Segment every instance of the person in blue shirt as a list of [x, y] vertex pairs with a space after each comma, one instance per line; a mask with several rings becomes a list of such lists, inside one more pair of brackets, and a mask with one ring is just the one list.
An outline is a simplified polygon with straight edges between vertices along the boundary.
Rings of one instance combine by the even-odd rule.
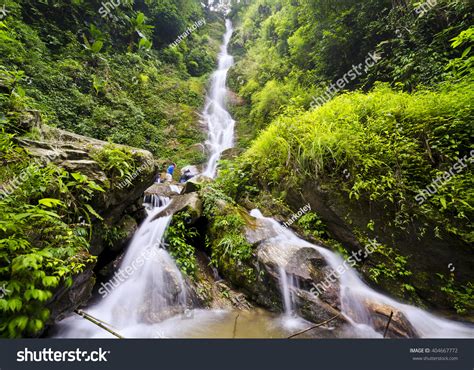
[[166, 175], [166, 181], [171, 182], [172, 182], [173, 178], [172, 178], [176, 165], [177, 164], [173, 163], [168, 167]]

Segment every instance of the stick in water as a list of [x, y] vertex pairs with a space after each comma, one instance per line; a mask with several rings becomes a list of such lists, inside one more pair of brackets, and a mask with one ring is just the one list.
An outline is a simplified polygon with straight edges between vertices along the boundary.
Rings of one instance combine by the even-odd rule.
[[83, 311], [78, 309], [78, 310], [73, 311], [77, 314], [96, 325], [110, 333], [120, 339], [124, 339], [124, 337], [114, 331], [106, 326], [103, 322], [95, 318]]
[[393, 311], [391, 311], [389, 318], [389, 319], [385, 328], [384, 335], [383, 333], [383, 338], [385, 338], [390, 324], [393, 316]]
[[335, 319], [341, 315], [341, 313], [338, 313], [338, 314], [331, 318], [325, 321], [311, 327], [302, 331], [296, 333], [286, 338], [289, 339], [290, 339], [301, 334], [302, 334], [315, 328], [321, 326], [330, 322]]
[[237, 315], [235, 319], [233, 333], [233, 338], [237, 337], [236, 336], [237, 325], [237, 321], [240, 315], [240, 313], [238, 314]]

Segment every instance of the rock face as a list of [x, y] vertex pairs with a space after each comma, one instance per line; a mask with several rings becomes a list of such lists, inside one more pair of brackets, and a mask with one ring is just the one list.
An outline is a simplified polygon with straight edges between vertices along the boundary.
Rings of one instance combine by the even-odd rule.
[[199, 191], [203, 186], [203, 185], [212, 181], [214, 181], [212, 179], [206, 176], [202, 175], [198, 175], [198, 176], [192, 178], [185, 183], [182, 193], [185, 194]]
[[74, 310], [80, 307], [83, 303], [88, 301], [91, 297], [91, 293], [95, 283], [95, 278], [92, 270], [92, 266], [90, 266], [82, 273], [75, 277], [72, 285], [69, 289], [63, 286], [58, 289], [49, 303], [48, 306], [51, 312], [52, 323], [55, 320], [61, 320]]
[[[95, 139], [86, 137], [40, 124], [39, 129], [41, 138], [36, 140], [24, 138], [19, 138], [19, 143], [28, 150], [31, 155], [43, 161], [49, 161], [72, 172], [79, 172], [86, 175], [93, 180], [100, 183], [108, 180], [106, 173], [101, 169], [99, 165], [92, 157], [92, 153], [105, 147], [109, 143]], [[132, 186], [121, 188], [117, 186], [113, 186], [104, 193], [98, 195], [92, 200], [91, 204], [105, 220], [95, 223], [99, 225], [106, 225], [111, 228], [120, 225], [127, 225], [124, 218], [131, 216], [141, 221], [142, 216], [140, 212], [142, 208], [140, 201], [145, 189], [153, 182], [153, 178], [156, 171], [152, 154], [147, 151], [126, 147], [133, 153], [141, 153], [142, 163], [141, 170], [137, 175]], [[95, 228], [91, 244], [91, 253], [98, 256], [104, 249], [104, 233], [102, 228]], [[124, 239], [129, 238], [128, 234]]]
[[191, 218], [188, 223], [193, 225], [202, 215], [202, 202], [197, 193], [190, 193], [173, 197], [170, 204], [161, 212], [156, 215], [154, 219], [157, 219], [161, 217], [172, 215], [185, 210], [188, 212]]
[[371, 314], [374, 327], [378, 332], [384, 332], [389, 320], [391, 312], [394, 312], [387, 331], [387, 337], [392, 338], [408, 337], [413, 338], [418, 337], [418, 335], [403, 313], [395, 308], [373, 301], [366, 301], [365, 305]]

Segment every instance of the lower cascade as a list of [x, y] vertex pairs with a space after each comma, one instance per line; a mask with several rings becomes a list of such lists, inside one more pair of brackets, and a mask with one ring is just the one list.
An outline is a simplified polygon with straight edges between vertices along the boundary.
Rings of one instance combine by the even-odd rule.
[[[341, 303], [341, 313], [348, 321], [352, 327], [348, 336], [381, 337], [382, 335], [373, 329], [373, 323], [366, 305], [372, 303], [381, 304], [395, 309], [403, 313], [415, 330], [418, 337], [427, 338], [474, 338], [474, 327], [469, 324], [463, 324], [440, 318], [421, 309], [410, 305], [401, 303], [383, 294], [377, 292], [365, 284], [353, 268], [348, 268], [341, 275], [338, 283]], [[272, 240], [275, 244], [283, 246], [290, 245], [313, 248], [322, 255], [330, 267], [335, 270], [344, 265], [344, 259], [339, 255], [325, 248], [314, 245], [298, 237], [289, 229], [282, 226], [272, 218], [264, 217], [259, 210], [255, 209], [250, 212], [252, 216], [265, 222], [265, 224], [274, 229], [276, 236]], [[290, 277], [280, 265], [279, 271], [283, 302], [286, 313], [293, 312], [292, 290], [297, 288]]]

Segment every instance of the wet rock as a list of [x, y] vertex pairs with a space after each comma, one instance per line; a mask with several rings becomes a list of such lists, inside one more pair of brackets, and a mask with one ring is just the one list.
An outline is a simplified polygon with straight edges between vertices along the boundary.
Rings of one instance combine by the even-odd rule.
[[190, 282], [189, 286], [194, 293], [193, 296], [195, 299], [194, 306], [205, 307], [213, 309], [229, 309], [248, 310], [252, 308], [245, 295], [237, 290], [228, 283], [221, 279], [214, 269], [211, 267], [209, 257], [202, 251], [196, 249], [196, 259], [197, 265], [196, 278]]
[[372, 301], [366, 301], [365, 305], [371, 315], [371, 318], [373, 322], [373, 326], [376, 331], [383, 334], [388, 323], [391, 311], [393, 315], [387, 331], [387, 337], [392, 338], [417, 338], [418, 336], [415, 329], [402, 312], [395, 308], [384, 304]]
[[92, 266], [88, 266], [85, 271], [73, 278], [73, 283], [71, 287], [67, 288], [64, 286], [60, 287], [55, 293], [47, 305], [51, 312], [49, 324], [53, 324], [54, 320], [59, 321], [61, 320], [90, 299], [95, 282]]
[[123, 250], [125, 245], [131, 240], [138, 227], [137, 221], [132, 217], [128, 215], [125, 215], [116, 226], [119, 238], [117, 240], [113, 240], [109, 247], [110, 250], [116, 252]]
[[213, 181], [212, 179], [206, 176], [202, 175], [199, 175], [192, 178], [185, 183], [184, 188], [182, 192], [182, 194], [186, 194], [199, 191], [204, 185], [208, 183]]
[[145, 197], [149, 195], [155, 195], [165, 197], [173, 197], [181, 193], [184, 186], [180, 185], [165, 183], [155, 183], [144, 191], [144, 195]]
[[173, 197], [170, 204], [161, 212], [157, 214], [154, 218], [155, 219], [166, 216], [173, 215], [181, 211], [186, 210], [190, 214], [191, 220], [189, 220], [189, 224], [193, 224], [198, 219], [202, 216], [203, 208], [202, 202], [200, 198], [197, 193], [190, 193], [188, 194], [180, 195]]
[[306, 290], [296, 289], [295, 288], [294, 293], [296, 297], [296, 302], [297, 310], [301, 316], [310, 321], [317, 323], [321, 323], [338, 315], [339, 316], [327, 324], [333, 327], [339, 327], [347, 322], [344, 316], [340, 314], [340, 311], [336, 309], [310, 292]]
[[224, 150], [221, 155], [221, 159], [224, 160], [231, 160], [237, 157], [244, 152], [243, 151], [241, 148], [230, 148], [225, 150]]

